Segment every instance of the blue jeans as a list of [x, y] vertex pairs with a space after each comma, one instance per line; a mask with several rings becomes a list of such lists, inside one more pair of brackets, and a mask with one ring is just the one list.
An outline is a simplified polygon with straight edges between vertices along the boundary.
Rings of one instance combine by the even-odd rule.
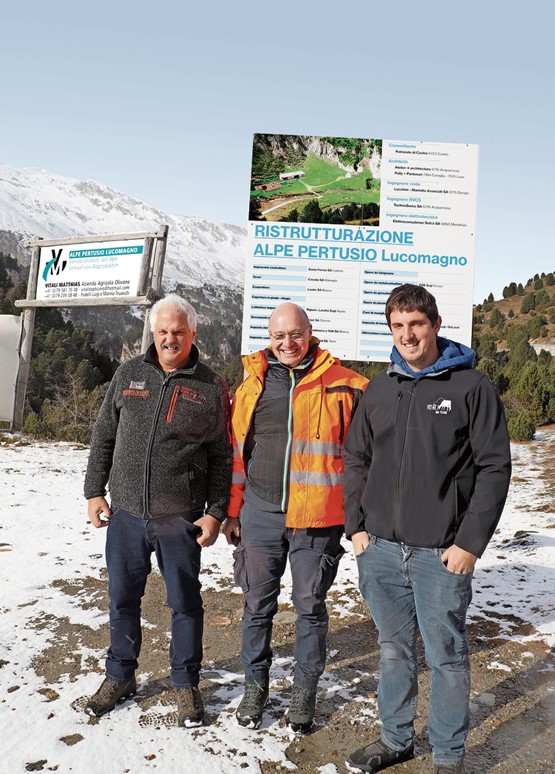
[[[130, 680], [137, 668], [141, 644], [141, 599], [144, 594], [147, 577], [151, 570], [151, 553], [155, 551], [160, 571], [166, 585], [167, 603], [171, 610], [170, 677], [175, 688], [185, 688], [198, 686], [202, 654], [203, 612], [199, 578], [201, 549], [195, 539], [200, 530], [182, 516], [146, 520], [138, 518], [123, 510], [115, 510], [107, 527], [106, 556], [109, 579], [109, 591], [110, 647], [107, 654], [106, 669], [107, 676], [120, 683]], [[192, 520], [201, 517], [201, 512], [187, 516]]]
[[277, 610], [280, 584], [289, 557], [292, 579], [292, 601], [297, 613], [294, 655], [295, 661], [294, 684], [301, 688], [315, 689], [325, 666], [328, 614], [325, 600], [328, 591], [336, 576], [339, 562], [344, 550], [340, 543], [343, 526], [309, 529], [293, 529], [285, 527], [285, 514], [260, 511], [249, 503], [244, 503], [240, 514], [241, 542], [234, 554], [235, 578], [244, 595], [241, 656], [246, 682], [254, 682], [267, 687], [272, 656], [271, 642], [273, 618]]
[[379, 634], [380, 656], [380, 675], [378, 691], [379, 717], [383, 724], [382, 740], [393, 749], [404, 750], [412, 744], [418, 690], [416, 641], [419, 628], [424, 644], [427, 664], [431, 671], [429, 734], [435, 763], [455, 763], [463, 757], [469, 721], [470, 667], [465, 623], [467, 610], [472, 594], [472, 573], [460, 575], [449, 572], [441, 560], [443, 550], [407, 546], [370, 536], [370, 545], [357, 558], [359, 573], [359, 587], [368, 605]]

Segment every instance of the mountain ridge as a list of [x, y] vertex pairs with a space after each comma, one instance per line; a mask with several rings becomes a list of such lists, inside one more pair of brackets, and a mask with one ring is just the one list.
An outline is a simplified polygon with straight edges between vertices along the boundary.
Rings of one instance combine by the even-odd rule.
[[246, 240], [246, 229], [232, 224], [211, 222], [199, 216], [172, 214], [141, 201], [130, 195], [93, 180], [80, 180], [59, 175], [36, 167], [16, 168], [0, 162], [0, 250], [13, 255], [24, 265], [29, 263], [30, 253], [22, 244], [24, 240], [40, 237], [47, 239], [60, 237], [156, 230], [162, 224], [168, 224], [169, 230], [164, 276], [164, 285], [169, 291], [179, 284], [188, 287], [201, 287], [209, 279], [211, 285], [236, 289], [243, 287]]

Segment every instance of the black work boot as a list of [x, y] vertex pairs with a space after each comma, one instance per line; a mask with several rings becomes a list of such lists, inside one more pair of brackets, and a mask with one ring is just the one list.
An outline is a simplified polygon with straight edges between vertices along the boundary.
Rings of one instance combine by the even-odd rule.
[[240, 726], [256, 729], [260, 726], [264, 708], [268, 700], [268, 687], [249, 682], [246, 683], [243, 697], [236, 711], [236, 718]]
[[201, 693], [197, 686], [188, 688], [175, 689], [176, 698], [178, 709], [178, 722], [179, 726], [190, 728], [201, 726], [204, 720], [204, 708]]
[[99, 717], [112, 710], [118, 703], [135, 694], [137, 689], [135, 677], [123, 683], [119, 683], [108, 677], [106, 677], [98, 690], [89, 700], [86, 705], [85, 710], [88, 714]]
[[293, 731], [305, 733], [309, 731], [313, 724], [315, 713], [317, 687], [311, 688], [304, 688], [294, 685], [292, 692], [290, 705], [286, 720]]
[[383, 770], [389, 767], [408, 760], [414, 757], [414, 748], [412, 745], [404, 751], [398, 751], [391, 748], [380, 739], [371, 743], [367, 746], [356, 751], [346, 761], [347, 767], [352, 771], [360, 771], [372, 774]]

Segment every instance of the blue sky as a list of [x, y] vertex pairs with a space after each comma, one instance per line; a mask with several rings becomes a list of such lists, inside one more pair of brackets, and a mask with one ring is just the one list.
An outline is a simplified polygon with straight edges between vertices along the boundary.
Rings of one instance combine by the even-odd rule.
[[481, 301], [491, 290], [497, 298], [509, 281], [526, 281], [532, 274], [555, 270], [551, 225], [554, 219], [554, 61], [552, 36], [555, 14], [552, 4], [474, 1], [456, 5], [428, 0], [417, 2], [290, 2], [194, 3], [99, 1], [92, 3], [22, 1], [2, 11], [0, 160], [15, 167], [36, 166], [61, 175], [100, 181], [172, 213], [199, 215], [212, 220], [246, 225], [252, 133], [261, 132], [477, 143], [480, 155], [475, 301]]

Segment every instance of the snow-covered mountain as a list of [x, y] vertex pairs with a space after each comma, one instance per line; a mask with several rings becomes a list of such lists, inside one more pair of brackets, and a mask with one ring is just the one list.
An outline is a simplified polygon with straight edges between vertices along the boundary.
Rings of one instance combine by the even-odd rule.
[[164, 285], [169, 289], [180, 283], [189, 287], [198, 287], [208, 282], [214, 286], [239, 288], [243, 285], [246, 236], [246, 230], [238, 226], [213, 223], [200, 217], [169, 214], [114, 189], [93, 181], [81, 181], [56, 175], [42, 169], [32, 168], [19, 169], [0, 163], [0, 247], [27, 262], [29, 257], [22, 249], [21, 243], [23, 239], [41, 237], [46, 239], [69, 236], [155, 230], [162, 224], [169, 224], [168, 244], [164, 272]]

